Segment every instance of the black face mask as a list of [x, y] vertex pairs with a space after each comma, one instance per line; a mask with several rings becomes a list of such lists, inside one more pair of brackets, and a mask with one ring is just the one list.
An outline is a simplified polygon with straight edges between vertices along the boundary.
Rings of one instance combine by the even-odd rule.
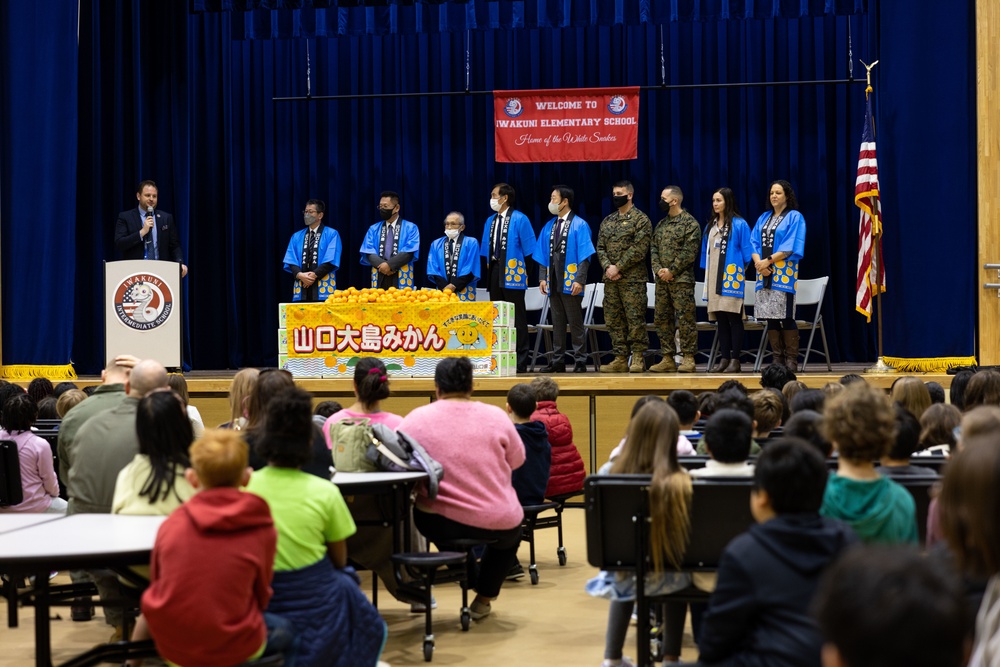
[[620, 208], [625, 205], [628, 201], [628, 195], [622, 195], [620, 196], [612, 196], [612, 202], [615, 208]]
[[660, 210], [665, 212], [669, 210], [670, 209], [670, 205], [669, 204], [665, 199], [661, 198], [658, 205]]
[[392, 209], [386, 209], [379, 207], [379, 214], [383, 220], [389, 220], [394, 214]]

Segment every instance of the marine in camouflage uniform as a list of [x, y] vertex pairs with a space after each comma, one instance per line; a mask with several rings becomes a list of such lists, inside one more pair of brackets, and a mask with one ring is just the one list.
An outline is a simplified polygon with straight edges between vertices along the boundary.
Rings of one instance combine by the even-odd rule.
[[[617, 209], [603, 220], [599, 230], [597, 248], [598, 259], [604, 272], [604, 314], [611, 338], [614, 361], [601, 367], [601, 372], [642, 372], [644, 368], [643, 354], [647, 351], [649, 342], [645, 319], [647, 307], [646, 289], [647, 271], [646, 259], [652, 233], [652, 224], [647, 215], [632, 205], [633, 187], [628, 181], [615, 184], [613, 202]], [[610, 266], [616, 266], [617, 272], [610, 278], [608, 272]], [[631, 367], [626, 363], [630, 351], [632, 355]], [[623, 203], [620, 197], [628, 197]]]
[[[695, 281], [694, 264], [700, 253], [701, 241], [701, 230], [697, 220], [681, 207], [682, 193], [678, 186], [668, 186], [661, 194], [660, 208], [668, 213], [655, 227], [651, 247], [651, 261], [655, 285], [655, 300], [654, 323], [660, 342], [663, 360], [649, 369], [653, 372], [694, 372], [697, 341], [694, 288]], [[680, 367], [675, 364], [675, 332], [677, 332], [683, 357]]]

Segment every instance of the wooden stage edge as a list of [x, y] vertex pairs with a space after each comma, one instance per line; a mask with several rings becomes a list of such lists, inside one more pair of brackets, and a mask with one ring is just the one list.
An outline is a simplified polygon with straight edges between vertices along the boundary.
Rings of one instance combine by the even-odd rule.
[[[561, 396], [582, 396], [663, 394], [682, 389], [696, 392], [713, 391], [726, 380], [738, 379], [752, 392], [759, 389], [760, 374], [748, 372], [737, 374], [710, 374], [703, 372], [688, 374], [655, 374], [647, 372], [639, 374], [564, 373], [551, 376], [559, 383]], [[834, 365], [834, 372], [799, 372], [797, 378], [811, 388], [819, 388], [849, 373], [860, 373], [871, 385], [888, 390], [895, 379], [908, 375], [918, 377], [926, 382], [935, 380], [948, 389], [953, 376], [942, 373], [925, 373], [865, 374], [855, 365]], [[193, 371], [185, 374], [192, 399], [227, 396], [235, 371], [215, 371]], [[347, 379], [298, 378], [297, 385], [319, 397], [339, 398], [353, 396], [352, 381]], [[485, 396], [504, 396], [514, 384], [531, 381], [538, 373], [529, 373], [512, 377], [481, 377], [475, 379], [474, 393]], [[392, 395], [396, 397], [431, 397], [434, 392], [433, 378], [391, 378]], [[81, 377], [77, 384], [83, 386], [100, 383], [98, 377]]]

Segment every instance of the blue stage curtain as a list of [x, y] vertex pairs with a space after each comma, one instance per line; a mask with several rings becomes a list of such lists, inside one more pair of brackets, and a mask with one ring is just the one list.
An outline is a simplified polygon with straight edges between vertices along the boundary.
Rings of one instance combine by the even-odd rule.
[[[883, 247], [886, 258], [888, 292], [884, 295], [885, 355], [905, 358], [972, 356], [975, 348], [977, 285], [977, 200], [974, 7], [973, 0], [957, 1], [942, 12], [914, 12], [908, 0], [880, 0], [878, 19], [882, 25], [877, 88], [880, 107], [877, 141], [885, 227]], [[992, 198], [998, 193], [981, 193]]]
[[53, 366], [70, 364], [75, 312], [73, 295], [75, 277], [77, 141], [76, 127], [77, 95], [77, 3], [40, 3], [0, 0], [0, 213], [2, 244], [3, 365]]
[[[876, 72], [889, 282], [886, 325], [887, 355], [920, 356], [969, 354], [976, 291], [953, 288], [928, 301], [926, 268], [911, 259], [942, 233], [933, 202], [909, 196], [914, 190], [943, 192], [966, 208], [947, 222], [956, 231], [946, 239], [951, 285], [973, 286], [975, 266], [956, 257], [974, 257], [975, 179], [972, 89], [965, 78], [930, 92], [960, 68], [965, 77], [974, 63], [965, 38], [973, 21], [967, 10], [943, 18], [914, 11], [907, 15], [908, 33], [884, 17], [908, 14], [902, 0], [882, 0], [878, 33], [870, 33], [870, 15], [714, 21], [623, 22], [576, 27], [425, 32], [284, 40], [235, 40], [234, 12], [189, 12], [186, 3], [81, 2], [78, 124], [67, 131], [78, 144], [76, 221], [54, 217], [50, 228], [68, 256], [60, 267], [76, 265], [76, 272], [47, 271], [33, 293], [32, 316], [42, 295], [51, 300], [80, 371], [93, 372], [102, 366], [101, 261], [114, 258], [112, 235], [116, 212], [135, 205], [135, 184], [144, 177], [158, 181], [162, 208], [175, 214], [191, 273], [186, 280], [191, 366], [203, 369], [276, 364], [276, 304], [291, 297], [291, 278], [281, 270], [281, 258], [309, 197], [323, 198], [345, 245], [337, 282], [342, 286], [368, 284], [357, 250], [366, 228], [375, 221], [378, 192], [390, 188], [401, 193], [403, 216], [420, 224], [425, 252], [451, 209], [466, 215], [468, 233], [480, 236], [492, 185], [505, 180], [517, 188], [519, 206], [540, 230], [552, 184], [566, 183], [578, 191], [577, 211], [595, 230], [610, 209], [610, 184], [622, 177], [634, 181], [637, 205], [656, 221], [659, 190], [672, 183], [685, 189], [685, 207], [704, 224], [714, 188], [732, 186], [740, 208], [751, 223], [762, 212], [771, 180], [791, 179], [809, 226], [801, 277], [832, 276], [824, 315], [834, 360], [874, 360], [874, 329], [853, 311], [858, 217], [853, 191], [864, 106], [863, 84], [690, 90], [645, 89], [641, 96], [639, 157], [630, 162], [515, 165], [494, 163], [490, 95], [420, 96], [359, 100], [275, 102], [274, 97], [305, 95], [308, 46], [314, 95], [458, 92], [466, 88], [466, 42], [470, 48], [469, 87], [472, 91], [661, 84], [661, 43], [667, 84], [839, 79], [847, 77], [847, 30], [852, 27], [854, 58], [884, 61]], [[26, 251], [10, 261], [9, 228], [20, 224], [29, 207], [49, 206], [58, 186], [50, 176], [44, 193], [26, 186], [12, 190], [21, 214], [12, 218], [4, 180], [4, 309], [7, 322], [14, 283], [37, 267]], [[932, 33], [944, 58], [924, 56], [900, 35]], [[929, 312], [954, 330], [954, 346], [941, 350], [942, 329], [915, 327]], [[35, 68], [39, 89], [59, 89], [68, 73]], [[5, 351], [15, 341], [19, 358], [37, 360], [29, 341], [4, 336]], [[52, 349], [53, 329], [36, 328], [33, 333], [44, 349]], [[671, 6], [709, 10], [727, 3], [675, 1]], [[579, 3], [501, 3], [503, 7], [574, 7]], [[61, 119], [62, 107], [48, 103], [37, 120]], [[38, 152], [49, 168], [65, 144]], [[7, 132], [14, 135], [33, 120], [20, 116]], [[7, 58], [0, 66], [5, 82], [14, 80]], [[417, 263], [417, 279], [423, 281], [424, 257]], [[923, 69], [905, 72], [907, 58]], [[26, 35], [22, 21], [9, 32]], [[892, 347], [903, 340], [913, 351]], [[470, 7], [447, 2], [451, 11]]]
[[233, 37], [240, 39], [258, 39], [426, 33], [473, 30], [556, 28], [623, 25], [660, 24], [706, 20], [798, 18], [856, 14], [865, 12], [866, 0], [589, 0], [469, 0], [448, 2], [440, 0], [380, 0], [371, 2], [323, 0], [193, 0], [193, 12], [233, 12]]

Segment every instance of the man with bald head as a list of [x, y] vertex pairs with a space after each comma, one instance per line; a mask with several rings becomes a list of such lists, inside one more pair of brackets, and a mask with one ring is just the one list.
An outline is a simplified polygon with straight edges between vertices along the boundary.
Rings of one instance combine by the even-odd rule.
[[[116, 406], [93, 415], [79, 428], [73, 441], [72, 453], [65, 481], [69, 498], [68, 514], [83, 513], [110, 513], [118, 473], [139, 453], [136, 423], [137, 406], [143, 397], [154, 390], [167, 387], [167, 372], [163, 365], [153, 359], [136, 362], [124, 382], [124, 397]], [[117, 578], [112, 571], [89, 571], [103, 600], [121, 598], [121, 592]], [[105, 616], [107, 624], [115, 627], [113, 641], [120, 637], [124, 619], [122, 607], [105, 606]], [[86, 404], [86, 400], [67, 414]]]

